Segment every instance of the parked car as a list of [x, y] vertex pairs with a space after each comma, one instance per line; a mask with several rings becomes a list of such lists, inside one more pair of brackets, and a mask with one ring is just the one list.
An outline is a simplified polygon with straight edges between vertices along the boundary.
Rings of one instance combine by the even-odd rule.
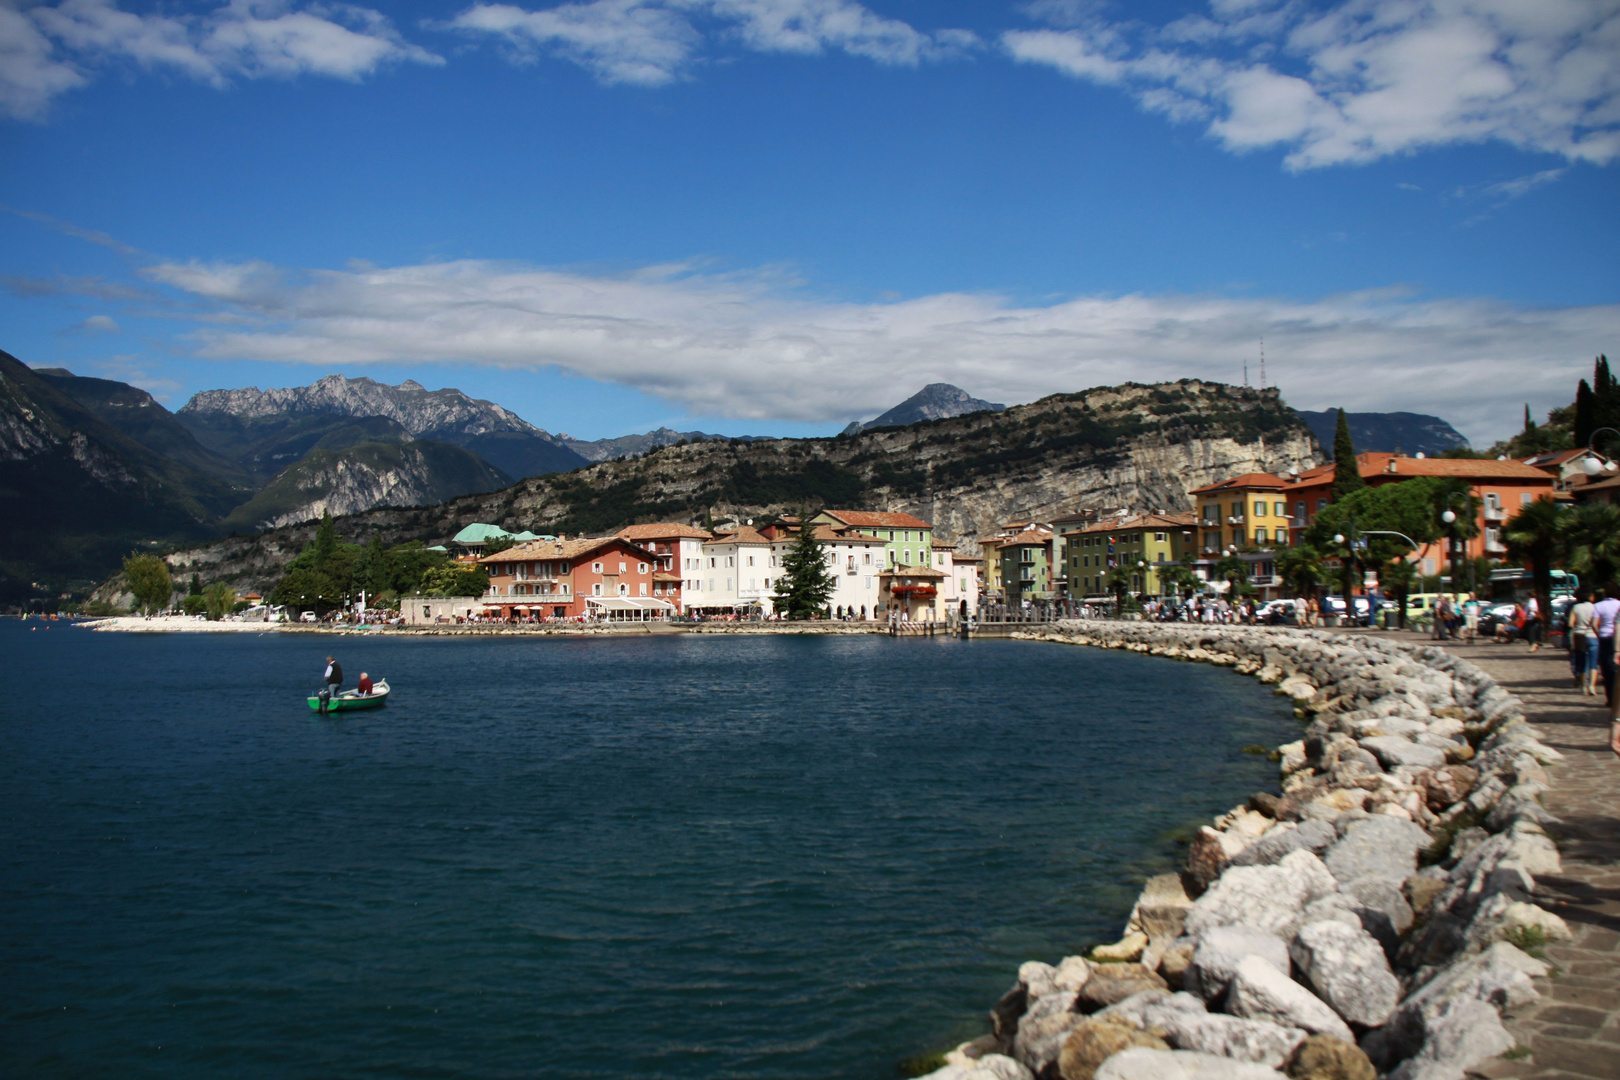
[[317, 617], [315, 612], [311, 610], [302, 612], [299, 616], [299, 621], [312, 623], [317, 621]]
[[1293, 600], [1279, 599], [1266, 602], [1256, 610], [1256, 622], [1261, 623], [1275, 625], [1293, 624], [1295, 620], [1295, 604]]

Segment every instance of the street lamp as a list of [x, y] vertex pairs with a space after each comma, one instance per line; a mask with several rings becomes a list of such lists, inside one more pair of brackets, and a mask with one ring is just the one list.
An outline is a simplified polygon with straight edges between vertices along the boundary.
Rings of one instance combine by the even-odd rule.
[[[1617, 471], [1616, 462], [1607, 459], [1601, 462], [1589, 456], [1581, 463], [1582, 470], [1588, 477], [1594, 477], [1605, 472], [1612, 474]], [[1595, 453], [1595, 441], [1598, 435], [1606, 431], [1620, 435], [1620, 430], [1610, 427], [1601, 427], [1592, 433], [1587, 447], [1590, 452]]]
[[[1466, 502], [1471, 501], [1471, 496], [1461, 492], [1454, 491], [1448, 494], [1446, 503], [1447, 507], [1441, 515], [1442, 522], [1447, 526], [1448, 538], [1448, 548], [1453, 580], [1452, 584], [1454, 593], [1458, 584], [1455, 579], [1457, 539], [1450, 527], [1458, 520], [1458, 516], [1451, 508], [1457, 498], [1463, 498]], [[1475, 592], [1474, 567], [1471, 559], [1469, 564], [1470, 582], [1470, 593]]]

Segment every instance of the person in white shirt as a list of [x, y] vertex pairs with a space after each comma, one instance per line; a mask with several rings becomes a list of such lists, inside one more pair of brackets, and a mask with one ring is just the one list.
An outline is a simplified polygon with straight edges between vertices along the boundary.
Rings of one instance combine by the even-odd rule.
[[1611, 585], [1604, 589], [1604, 597], [1594, 605], [1594, 619], [1596, 623], [1599, 649], [1598, 658], [1611, 719], [1611, 749], [1620, 756], [1620, 697], [1615, 690], [1615, 635], [1617, 618], [1620, 618], [1620, 600], [1616, 596], [1617, 589]]
[[1583, 587], [1576, 591], [1576, 602], [1569, 611], [1567, 639], [1569, 644], [1572, 674], [1575, 687], [1587, 696], [1594, 695], [1599, 674], [1597, 625], [1594, 604], [1590, 601], [1588, 591]]

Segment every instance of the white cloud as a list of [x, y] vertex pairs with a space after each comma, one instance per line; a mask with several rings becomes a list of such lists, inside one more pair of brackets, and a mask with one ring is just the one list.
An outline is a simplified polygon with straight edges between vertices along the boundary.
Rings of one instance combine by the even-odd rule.
[[375, 363], [465, 362], [519, 370], [556, 369], [648, 392], [698, 414], [757, 420], [830, 421], [870, 416], [926, 381], [952, 382], [990, 399], [1016, 402], [1097, 385], [1196, 377], [1235, 382], [1265, 336], [1269, 371], [1296, 407], [1438, 412], [1475, 438], [1494, 438], [1513, 425], [1526, 399], [1539, 411], [1568, 401], [1591, 357], [1620, 341], [1620, 304], [1575, 308], [1530, 308], [1483, 300], [1425, 300], [1394, 290], [1331, 297], [1312, 302], [1185, 295], [1083, 297], [1047, 306], [1021, 306], [987, 295], [942, 294], [896, 303], [833, 303], [810, 300], [772, 274], [704, 275], [669, 266], [618, 277], [595, 277], [521, 265], [461, 261], [427, 265], [291, 273], [263, 264], [162, 264], [144, 275], [241, 318], [238, 326], [200, 328], [192, 338], [196, 355], [223, 360], [277, 360], [349, 369]]
[[110, 316], [98, 314], [89, 317], [74, 326], [74, 330], [84, 333], [108, 333], [117, 332], [121, 329], [118, 323]]
[[1233, 152], [1280, 145], [1292, 170], [1367, 161], [1439, 145], [1500, 141], [1524, 149], [1602, 165], [1620, 156], [1620, 0], [1344, 0], [1325, 11], [1287, 0], [1212, 0], [1209, 16], [1191, 16], [1162, 27], [1110, 23], [1085, 6], [1034, 9], [1062, 28], [1004, 33], [1002, 44], [1019, 61], [1049, 65], [1075, 78], [1127, 87], [1144, 107], [1180, 121], [1205, 121], [1209, 133]]
[[236, 78], [291, 77], [308, 74], [356, 80], [394, 62], [441, 64], [443, 59], [403, 39], [384, 16], [373, 10], [346, 4], [297, 7], [284, 0], [233, 0], [204, 14], [138, 14], [120, 9], [115, 0], [69, 0], [18, 8], [13, 0], [0, 0], [0, 110], [16, 119], [41, 120], [53, 97], [87, 83], [92, 71], [115, 63], [132, 63], [143, 69], [173, 72], [220, 87]]
[[588, 0], [532, 10], [502, 3], [473, 5], [450, 21], [448, 27], [465, 33], [498, 37], [518, 60], [531, 60], [543, 49], [579, 64], [607, 83], [661, 85], [681, 77], [709, 36], [732, 40], [753, 51], [814, 55], [832, 49], [891, 65], [907, 65], [959, 55], [979, 44], [975, 35], [958, 29], [924, 33], [899, 20], [886, 18], [851, 0]]
[[25, 14], [13, 7], [0, 3], [0, 115], [33, 121], [44, 116], [53, 97], [85, 84], [86, 78], [77, 69], [57, 57], [51, 43]]

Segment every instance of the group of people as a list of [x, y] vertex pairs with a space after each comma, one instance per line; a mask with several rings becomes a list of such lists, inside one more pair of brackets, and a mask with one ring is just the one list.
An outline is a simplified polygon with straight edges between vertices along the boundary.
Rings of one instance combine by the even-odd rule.
[[1575, 687], [1588, 696], [1597, 696], [1600, 686], [1611, 722], [1610, 745], [1612, 751], [1620, 756], [1620, 695], [1616, 689], [1616, 627], [1620, 617], [1620, 589], [1613, 586], [1590, 591], [1583, 586], [1576, 591], [1574, 604], [1569, 611], [1567, 634], [1571, 671]]
[[[326, 659], [326, 665], [323, 677], [325, 691], [320, 697], [319, 712], [327, 712], [330, 701], [339, 695], [343, 681], [343, 673], [341, 665], [334, 657], [329, 655]], [[371, 695], [374, 690], [374, 684], [367, 672], [362, 672], [357, 683], [356, 691], [358, 695], [363, 697]]]

